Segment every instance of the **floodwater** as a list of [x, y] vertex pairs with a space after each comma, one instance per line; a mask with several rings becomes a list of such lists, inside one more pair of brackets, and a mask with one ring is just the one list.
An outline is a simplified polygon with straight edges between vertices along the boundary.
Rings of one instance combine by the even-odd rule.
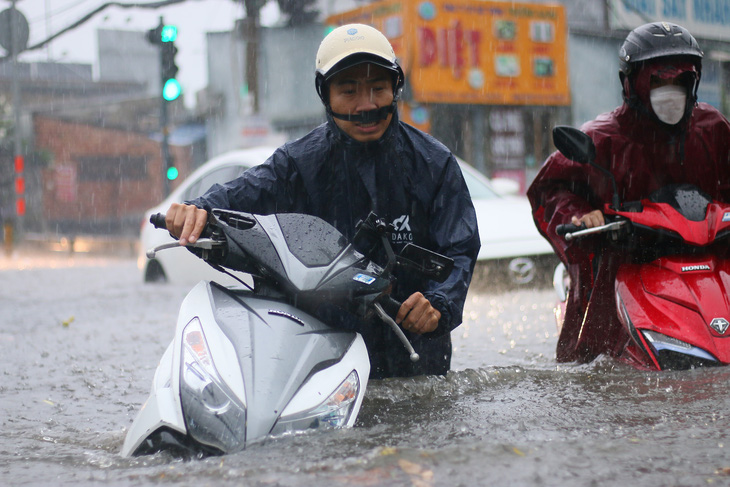
[[730, 402], [730, 370], [726, 368], [665, 373], [639, 372], [604, 357], [589, 365], [555, 364], [553, 354], [556, 338], [551, 290], [470, 293], [463, 325], [454, 332], [453, 371], [445, 378], [394, 379], [370, 383], [356, 428], [270, 441], [237, 454], [184, 462], [164, 454], [127, 460], [119, 455], [126, 431], [149, 392], [154, 369], [172, 335], [177, 309], [189, 286], [143, 285], [133, 260], [75, 257], [5, 262], [0, 269], [0, 485], [138, 486], [143, 485], [288, 486], [346, 485], [351, 486], [588, 486], [597, 485], [666, 486], [730, 485], [730, 442], [727, 425]]

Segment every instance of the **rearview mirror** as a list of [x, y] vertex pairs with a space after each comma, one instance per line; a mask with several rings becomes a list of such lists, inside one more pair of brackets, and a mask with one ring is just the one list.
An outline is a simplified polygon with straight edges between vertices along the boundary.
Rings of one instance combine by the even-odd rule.
[[557, 149], [567, 158], [576, 162], [584, 164], [590, 164], [594, 162], [596, 157], [596, 149], [591, 137], [579, 130], [572, 127], [564, 126], [556, 126], [553, 130], [553, 141]]
[[408, 243], [402, 250], [397, 257], [397, 262], [399, 266], [408, 268], [414, 270], [431, 279], [438, 282], [443, 282], [450, 274], [454, 266], [454, 261], [450, 258], [436, 253], [416, 245]]

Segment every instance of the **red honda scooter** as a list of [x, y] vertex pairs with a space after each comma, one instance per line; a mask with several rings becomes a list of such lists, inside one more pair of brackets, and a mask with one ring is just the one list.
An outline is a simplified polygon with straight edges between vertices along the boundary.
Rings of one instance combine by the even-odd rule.
[[[656, 370], [677, 369], [730, 364], [730, 261], [728, 257], [730, 245], [730, 205], [715, 201], [693, 185], [673, 185], [662, 188], [639, 202], [619, 202], [615, 181], [610, 172], [594, 164], [595, 146], [587, 134], [569, 127], [556, 127], [553, 132], [554, 143], [562, 154], [574, 161], [591, 165], [609, 176], [614, 186], [614, 200], [603, 208], [606, 225], [587, 229], [568, 224], [558, 227], [557, 231], [567, 240], [603, 233], [612, 245], [619, 245], [622, 257], [615, 278], [615, 306], [622, 329], [612, 335], [611, 354], [639, 368]], [[564, 305], [567, 299], [568, 281], [561, 263], [555, 274], [554, 285]], [[556, 314], [560, 326], [560, 305]]]

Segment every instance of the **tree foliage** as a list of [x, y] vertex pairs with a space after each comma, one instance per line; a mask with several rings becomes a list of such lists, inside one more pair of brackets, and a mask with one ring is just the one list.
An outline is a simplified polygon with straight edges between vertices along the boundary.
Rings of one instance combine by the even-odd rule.
[[288, 25], [293, 26], [298, 25], [302, 25], [314, 22], [319, 14], [319, 11], [315, 8], [316, 0], [277, 0], [281, 12], [289, 17]]

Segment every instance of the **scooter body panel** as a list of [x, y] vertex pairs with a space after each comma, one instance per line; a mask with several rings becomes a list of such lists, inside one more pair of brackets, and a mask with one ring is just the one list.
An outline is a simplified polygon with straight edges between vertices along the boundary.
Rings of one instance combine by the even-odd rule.
[[[365, 393], [370, 366], [367, 351], [360, 335], [354, 332], [334, 329], [291, 305], [255, 296], [248, 291], [232, 290], [210, 282], [201, 282], [188, 293], [181, 306], [175, 336], [157, 368], [150, 397], [128, 432], [122, 452], [126, 456], [157, 450], [160, 433], [167, 430], [178, 432], [176, 443], [189, 442], [193, 450], [196, 442], [191, 437], [181, 395], [185, 375], [193, 368], [183, 355], [186, 328], [192, 323], [199, 323], [214, 368], [224, 385], [245, 409], [245, 445], [267, 438], [281, 415], [294, 415], [319, 404], [346, 379], [353, 370], [357, 373], [360, 386], [346, 426], [354, 424]], [[221, 449], [218, 445], [208, 445], [213, 449]]]
[[179, 395], [172, 387], [172, 377], [174, 369], [172, 360], [173, 356], [174, 340], [167, 348], [156, 369], [150, 394], [126, 435], [121, 454], [126, 457], [131, 456], [150, 435], [162, 429], [170, 429], [184, 435], [186, 431], [185, 424], [179, 404]]
[[[335, 329], [324, 324], [312, 316], [290, 305], [256, 297], [246, 292], [234, 292], [211, 284], [210, 289], [215, 311], [215, 324], [234, 345], [237, 361], [226, 355], [226, 366], [236, 363], [246, 385], [247, 423], [247, 437], [249, 442], [269, 434], [279, 416], [289, 403], [301, 385], [318, 371], [341, 361], [350, 348], [357, 335], [353, 332]], [[369, 360], [366, 352], [360, 355], [360, 369], [364, 370], [366, 363], [369, 372]], [[334, 390], [338, 384], [334, 384], [329, 391]], [[338, 383], [345, 379], [346, 373]]]
[[[689, 360], [706, 365], [730, 363], [730, 334], [727, 326], [720, 326], [730, 320], [730, 263], [713, 256], [675, 256], [661, 258], [648, 264], [626, 264], [620, 267], [616, 279], [617, 310], [620, 321], [638, 349], [645, 355], [639, 364], [662, 370], [667, 364], [658, 355], [687, 355]], [[642, 354], [635, 352], [626, 354], [635, 358]]]

